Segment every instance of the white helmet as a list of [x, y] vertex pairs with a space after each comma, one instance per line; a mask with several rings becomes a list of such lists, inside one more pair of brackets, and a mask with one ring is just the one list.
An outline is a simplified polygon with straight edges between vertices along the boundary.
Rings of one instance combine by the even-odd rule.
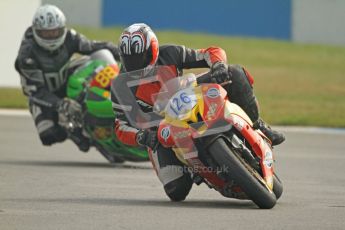
[[38, 8], [33, 18], [32, 27], [35, 41], [42, 47], [48, 50], [52, 51], [58, 49], [64, 42], [66, 36], [67, 30], [65, 27], [66, 21], [65, 15], [63, 13], [59, 8], [53, 5], [43, 5]]

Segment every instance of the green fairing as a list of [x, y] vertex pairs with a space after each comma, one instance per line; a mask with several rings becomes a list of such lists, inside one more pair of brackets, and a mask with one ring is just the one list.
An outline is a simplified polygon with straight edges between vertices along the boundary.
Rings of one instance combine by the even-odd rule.
[[[89, 87], [87, 83], [91, 78], [95, 76], [96, 69], [103, 67], [107, 65], [104, 61], [93, 60], [78, 69], [69, 77], [67, 91], [67, 96], [76, 100], [82, 92], [86, 92], [84, 101], [86, 110], [85, 113], [88, 116], [93, 118], [94, 120], [84, 122], [84, 127], [93, 141], [99, 147], [97, 147], [99, 151], [101, 147], [108, 155], [113, 155], [124, 160], [135, 161], [145, 161], [149, 160], [147, 151], [139, 148], [126, 146], [119, 141], [113, 131], [113, 125], [115, 117], [112, 107], [109, 90], [97, 87]], [[108, 134], [99, 139], [95, 133], [96, 128], [103, 131], [107, 130]]]
[[82, 68], [78, 70], [69, 77], [67, 91], [67, 95], [69, 98], [76, 99], [78, 95], [82, 92], [84, 88], [83, 83], [91, 76], [95, 73], [95, 70], [101, 66], [106, 66], [106, 64], [104, 61], [94, 60], [95, 61], [90, 61], [89, 64]]
[[112, 109], [112, 104], [110, 98], [104, 97], [104, 94], [108, 92], [109, 91], [96, 87], [91, 87], [89, 90], [88, 95], [92, 94], [97, 95], [101, 98], [103, 98], [103, 100], [87, 100], [86, 103], [88, 112], [95, 116], [100, 117], [115, 118], [114, 113]]

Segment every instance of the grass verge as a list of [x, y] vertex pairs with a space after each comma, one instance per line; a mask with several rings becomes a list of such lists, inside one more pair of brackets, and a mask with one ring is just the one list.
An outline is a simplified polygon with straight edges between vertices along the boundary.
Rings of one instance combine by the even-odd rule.
[[16, 109], [23, 108], [27, 108], [27, 100], [23, 94], [21, 89], [15, 88], [6, 88], [0, 87], [0, 108], [11, 108]]

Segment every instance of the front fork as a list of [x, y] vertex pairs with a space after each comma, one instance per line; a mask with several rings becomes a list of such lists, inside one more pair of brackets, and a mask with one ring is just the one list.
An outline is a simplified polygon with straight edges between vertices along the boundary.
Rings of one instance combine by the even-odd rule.
[[256, 171], [261, 172], [261, 170], [259, 162], [260, 159], [258, 157], [254, 157], [252, 153], [238, 136], [231, 132], [229, 136], [227, 138], [233, 147], [233, 151], [234, 150], [239, 153], [240, 153], [241, 157], [242, 157], [248, 162], [250, 166], [254, 168]]
[[[241, 134], [251, 147], [251, 151], [236, 134], [232, 133], [228, 139], [232, 145], [234, 149], [239, 151], [241, 155], [252, 168], [259, 173], [264, 180], [263, 183], [271, 190], [273, 190], [273, 155], [272, 150], [262, 137], [247, 123], [243, 121], [244, 125], [239, 129], [235, 124], [234, 127]], [[241, 119], [240, 117], [236, 117], [236, 120]]]

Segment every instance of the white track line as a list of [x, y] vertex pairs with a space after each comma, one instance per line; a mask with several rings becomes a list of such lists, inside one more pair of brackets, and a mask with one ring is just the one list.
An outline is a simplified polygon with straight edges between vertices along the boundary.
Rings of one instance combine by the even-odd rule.
[[[333, 128], [313, 127], [309, 127], [289, 126], [274, 126], [274, 130], [275, 129], [282, 132], [293, 132], [297, 133], [316, 134], [330, 134], [345, 135], [345, 128]], [[30, 114], [29, 110], [17, 109], [0, 109], [0, 116], [30, 116]]]
[[0, 116], [30, 116], [30, 114], [29, 110], [19, 109], [0, 109]]
[[345, 135], [345, 128], [333, 128], [315, 127], [310, 127], [292, 126], [274, 126], [274, 129], [283, 132], [293, 132], [297, 133], [314, 134], [324, 134], [341, 135]]

